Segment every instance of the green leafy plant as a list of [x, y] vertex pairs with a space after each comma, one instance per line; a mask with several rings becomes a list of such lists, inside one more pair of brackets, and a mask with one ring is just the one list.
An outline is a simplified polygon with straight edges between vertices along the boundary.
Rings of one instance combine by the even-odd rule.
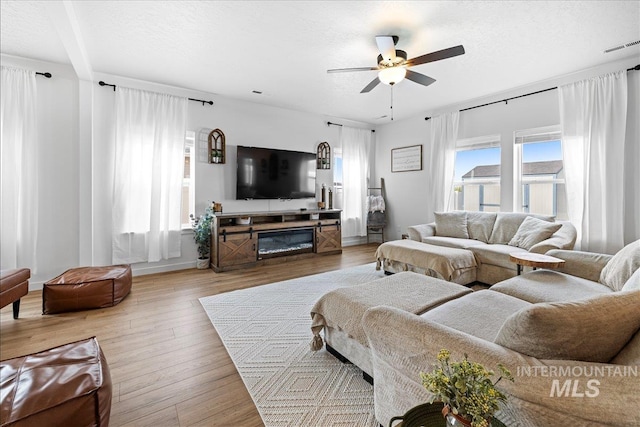
[[210, 246], [211, 224], [214, 217], [213, 211], [211, 207], [207, 207], [204, 214], [197, 218], [192, 214], [190, 215], [192, 226], [194, 233], [194, 239], [198, 248], [199, 259], [203, 259], [207, 258], [210, 252]]
[[222, 150], [220, 150], [212, 149], [212, 155], [211, 153], [212, 162], [216, 163], [221, 161], [222, 155]]
[[432, 394], [431, 403], [436, 400], [443, 402], [451, 412], [471, 422], [472, 427], [488, 427], [490, 419], [499, 408], [499, 402], [506, 402], [506, 395], [495, 387], [503, 377], [513, 382], [513, 375], [501, 364], [497, 365], [502, 374], [494, 383], [491, 379], [495, 373], [486, 369], [480, 364], [468, 361], [467, 354], [461, 362], [450, 361], [450, 352], [443, 348], [437, 355], [438, 362], [431, 373], [420, 372], [423, 386]]

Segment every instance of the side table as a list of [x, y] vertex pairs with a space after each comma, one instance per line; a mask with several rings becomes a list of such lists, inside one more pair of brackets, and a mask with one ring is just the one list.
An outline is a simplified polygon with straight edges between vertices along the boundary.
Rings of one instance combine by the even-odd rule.
[[546, 268], [550, 269], [561, 268], [564, 266], [565, 260], [542, 254], [526, 252], [522, 252], [520, 253], [514, 253], [510, 254], [510, 261], [516, 263], [517, 267], [517, 275], [521, 274], [523, 266], [528, 266], [533, 268], [534, 271], [537, 268]]

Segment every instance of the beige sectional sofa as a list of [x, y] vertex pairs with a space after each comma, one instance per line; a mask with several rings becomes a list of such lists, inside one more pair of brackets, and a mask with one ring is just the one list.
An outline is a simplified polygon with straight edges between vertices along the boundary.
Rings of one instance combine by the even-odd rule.
[[[436, 213], [436, 219], [434, 223], [416, 225], [408, 227], [408, 234], [410, 239], [432, 245], [468, 250], [474, 254], [476, 263], [475, 275], [466, 282], [478, 281], [489, 284], [493, 284], [516, 275], [516, 266], [509, 258], [509, 254], [526, 251], [544, 254], [551, 249], [573, 249], [576, 239], [576, 229], [570, 222], [560, 221], [556, 222], [553, 217], [523, 213], [502, 213], [459, 211]], [[401, 260], [387, 260], [383, 263], [385, 271], [392, 273], [409, 270], [424, 273], [418, 268]]]
[[509, 396], [498, 418], [510, 426], [640, 426], [640, 240], [627, 246], [614, 256], [575, 251], [553, 250], [548, 253], [566, 261], [563, 271], [537, 270], [500, 282], [489, 289], [466, 294], [419, 315], [387, 306], [374, 307], [365, 312], [362, 322], [372, 355], [376, 420], [386, 427], [391, 417], [404, 414], [407, 410], [428, 400], [430, 396], [421, 385], [419, 373], [433, 368], [439, 349], [447, 348], [458, 361], [466, 353], [470, 360], [481, 363], [489, 369], [495, 369], [498, 362], [504, 364], [515, 375], [515, 382], [504, 381], [499, 383]]

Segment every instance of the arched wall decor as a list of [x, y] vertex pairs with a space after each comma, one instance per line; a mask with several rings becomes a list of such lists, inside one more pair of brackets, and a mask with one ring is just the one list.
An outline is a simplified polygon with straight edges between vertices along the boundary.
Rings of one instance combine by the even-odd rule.
[[328, 142], [322, 142], [318, 145], [317, 152], [317, 169], [331, 169], [331, 158], [330, 147]]
[[209, 133], [208, 138], [208, 162], [216, 164], [224, 164], [226, 161], [226, 151], [225, 136], [223, 132], [219, 129], [215, 129]]

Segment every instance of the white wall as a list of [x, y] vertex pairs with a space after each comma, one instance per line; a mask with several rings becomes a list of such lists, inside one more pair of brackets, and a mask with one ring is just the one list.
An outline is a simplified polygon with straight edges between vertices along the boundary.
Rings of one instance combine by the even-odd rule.
[[[37, 268], [32, 267], [31, 289], [41, 288], [42, 283], [70, 268], [82, 265], [111, 265], [111, 218], [114, 146], [115, 94], [111, 87], [99, 87], [98, 81], [103, 80], [112, 84], [194, 98], [215, 101], [213, 106], [190, 101], [187, 128], [197, 133], [201, 128], [220, 129], [226, 134], [227, 162], [223, 166], [196, 161], [196, 214], [200, 214], [211, 201], [221, 202], [225, 212], [283, 210], [315, 207], [316, 200], [309, 199], [286, 201], [235, 201], [236, 159], [236, 146], [245, 145], [314, 152], [319, 142], [326, 141], [334, 148], [338, 142], [340, 127], [326, 125], [327, 120], [357, 127], [371, 128], [366, 124], [325, 116], [230, 99], [213, 94], [183, 89], [96, 72], [90, 86], [78, 79], [72, 67], [63, 65], [2, 55], [2, 63], [54, 74], [52, 79], [38, 78], [38, 127], [40, 143], [40, 213]], [[196, 251], [191, 230], [182, 233], [182, 257], [155, 263], [143, 263], [131, 265], [135, 275], [195, 267]], [[318, 194], [322, 184], [332, 185], [334, 169], [317, 171]], [[92, 130], [90, 136], [78, 136], [87, 127]]]
[[[70, 66], [1, 55], [1, 63], [54, 74], [52, 79], [38, 78], [38, 127], [41, 143], [40, 158], [40, 209], [37, 269], [33, 269], [32, 290], [67, 269], [81, 265], [111, 265], [111, 208], [113, 157], [114, 92], [109, 88], [96, 85], [99, 80], [130, 87], [214, 101], [214, 107], [190, 101], [188, 127], [197, 133], [202, 128], [220, 128], [226, 136], [228, 158], [225, 166], [196, 162], [196, 209], [198, 214], [213, 200], [223, 203], [224, 212], [294, 209], [313, 206], [314, 201], [235, 201], [235, 147], [239, 144], [314, 152], [318, 142], [327, 141], [334, 148], [338, 143], [339, 127], [325, 125], [329, 121], [370, 129], [368, 124], [347, 121], [342, 119], [229, 99], [217, 95], [159, 85], [153, 83], [96, 73], [92, 90], [78, 90], [82, 84]], [[390, 173], [390, 149], [398, 147], [429, 143], [429, 123], [424, 117], [534, 91], [636, 65], [637, 59], [629, 59], [597, 68], [454, 106], [378, 127], [375, 135], [374, 160], [371, 169], [374, 184], [385, 178], [388, 220], [387, 239], [399, 238], [409, 225], [425, 222], [433, 214], [426, 211], [427, 194], [423, 191], [427, 171]], [[559, 124], [557, 91], [552, 91], [461, 113], [459, 136], [463, 138], [496, 133], [502, 135], [502, 165], [511, 165], [513, 130]], [[194, 267], [196, 254], [191, 232], [182, 235], [182, 257], [158, 263], [133, 265], [134, 273], [139, 274]], [[511, 210], [512, 200], [511, 170], [504, 170], [502, 186], [502, 210]], [[317, 186], [332, 183], [332, 171], [318, 171]], [[92, 140], [80, 140], [79, 131], [88, 125], [92, 128]], [[629, 101], [638, 103], [640, 95]], [[90, 114], [83, 109], [92, 105]]]
[[[433, 212], [427, 212], [425, 185], [428, 178], [428, 171], [423, 167], [423, 171], [391, 173], [390, 164], [390, 153], [392, 148], [423, 144], [423, 165], [427, 164], [426, 155], [430, 142], [430, 122], [423, 118], [541, 90], [631, 67], [637, 65], [638, 57], [631, 57], [624, 60], [614, 62], [580, 72], [540, 82], [501, 93], [432, 111], [427, 111], [419, 116], [377, 127], [376, 164], [376, 179], [384, 178], [387, 193], [388, 239], [398, 239], [408, 226], [433, 221]], [[501, 155], [502, 167], [501, 190], [501, 211], [513, 211], [513, 131], [559, 124], [558, 90], [550, 91], [484, 107], [461, 112], [460, 117], [458, 138], [467, 138], [495, 134], [501, 135]], [[640, 100], [640, 95], [630, 96], [629, 105], [636, 106]], [[402, 99], [397, 99], [396, 103], [401, 103]]]
[[[212, 201], [222, 203], [224, 212], [250, 212], [313, 208], [316, 203], [316, 199], [307, 199], [283, 201], [275, 200], [236, 200], [236, 146], [241, 145], [314, 152], [319, 142], [326, 141], [334, 147], [339, 139], [339, 127], [327, 126], [327, 121], [345, 123], [352, 126], [367, 127], [364, 123], [350, 122], [330, 117], [231, 99], [209, 93], [180, 89], [96, 72], [95, 81], [103, 80], [107, 83], [206, 100], [214, 100], [214, 106], [191, 101], [189, 105], [187, 129], [196, 132], [195, 167], [195, 214], [199, 216]], [[114, 134], [113, 130], [115, 93], [108, 87], [99, 88], [94, 91], [93, 182], [93, 265], [111, 264], [111, 213]], [[191, 231], [185, 231], [182, 235], [182, 256], [153, 263], [141, 263], [132, 265], [134, 274], [144, 274], [195, 267], [196, 249]], [[201, 128], [212, 129], [220, 128], [225, 133], [227, 158], [225, 164], [208, 164], [203, 156], [199, 155], [201, 148], [198, 135]], [[333, 170], [317, 171], [317, 195], [322, 184], [330, 185], [333, 181]]]

